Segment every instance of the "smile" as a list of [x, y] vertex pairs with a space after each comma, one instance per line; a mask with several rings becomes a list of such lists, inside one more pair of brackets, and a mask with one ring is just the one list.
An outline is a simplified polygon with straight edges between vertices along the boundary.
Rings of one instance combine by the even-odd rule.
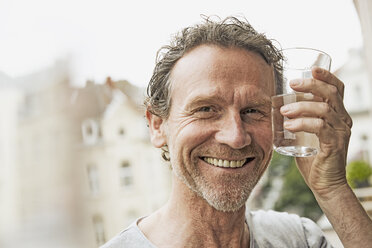
[[239, 168], [244, 166], [247, 161], [249, 162], [253, 160], [255, 158], [249, 158], [241, 160], [226, 160], [214, 158], [208, 157], [203, 157], [202, 159], [209, 164], [213, 165], [214, 166], [228, 168]]

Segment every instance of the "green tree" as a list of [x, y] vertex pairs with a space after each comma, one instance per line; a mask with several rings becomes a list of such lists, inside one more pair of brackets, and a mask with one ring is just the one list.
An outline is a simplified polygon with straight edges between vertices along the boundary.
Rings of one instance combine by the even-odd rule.
[[272, 185], [272, 181], [277, 177], [283, 177], [283, 176], [288, 169], [290, 165], [291, 159], [291, 157], [281, 155], [275, 152], [274, 151], [273, 156], [270, 165], [267, 171], [266, 172], [266, 177], [264, 181], [259, 195], [255, 197], [255, 199], [256, 207], [260, 208], [263, 204], [264, 199], [268, 198], [270, 192], [274, 186]]
[[283, 187], [279, 198], [275, 205], [274, 209], [279, 211], [283, 211], [294, 212], [302, 216], [310, 218], [316, 220], [321, 216], [322, 212], [311, 191], [306, 184], [303, 178], [297, 168], [294, 158], [291, 158], [286, 170], [283, 176]]
[[372, 175], [372, 169], [368, 163], [364, 161], [353, 161], [348, 164], [346, 168], [346, 174], [347, 180], [349, 184], [352, 188], [357, 188], [362, 187], [369, 186], [368, 178]]
[[266, 174], [266, 176], [259, 194], [255, 199], [256, 207], [260, 207], [265, 199], [270, 196], [270, 192], [274, 186], [272, 183], [275, 178], [281, 178], [283, 182], [279, 197], [274, 205], [274, 210], [281, 211], [285, 211], [291, 213], [295, 213], [301, 216], [310, 218], [315, 221], [323, 214], [315, 199], [311, 191], [306, 184], [297, 168], [294, 157], [284, 156], [274, 152], [272, 160]]

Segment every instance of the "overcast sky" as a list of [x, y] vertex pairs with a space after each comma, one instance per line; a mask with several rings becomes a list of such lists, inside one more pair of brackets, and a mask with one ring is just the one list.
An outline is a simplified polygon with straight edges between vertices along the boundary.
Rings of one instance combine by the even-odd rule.
[[358, 17], [352, 0], [230, 0], [226, 1], [212, 0], [187, 0], [183, 1], [169, 0], [62, 0], [0, 0], [0, 71], [12, 77], [24, 75], [52, 65], [57, 58], [70, 58], [74, 71], [73, 83], [83, 85], [88, 78], [101, 83], [107, 75], [116, 80], [125, 79], [138, 86], [146, 86], [154, 66], [156, 50], [169, 41], [170, 36], [186, 26], [199, 22], [201, 14], [225, 17], [229, 15], [245, 16], [257, 30], [278, 41], [282, 47], [305, 46], [321, 49], [330, 54], [333, 60], [333, 71], [341, 66], [347, 59], [349, 49], [362, 46], [362, 39]]

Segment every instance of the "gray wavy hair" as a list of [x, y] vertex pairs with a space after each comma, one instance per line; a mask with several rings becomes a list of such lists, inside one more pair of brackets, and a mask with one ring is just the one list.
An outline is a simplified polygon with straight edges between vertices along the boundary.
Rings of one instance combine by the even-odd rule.
[[[147, 87], [147, 95], [145, 98], [145, 107], [151, 113], [165, 119], [168, 118], [171, 105], [170, 86], [171, 88], [170, 75], [172, 70], [177, 61], [185, 54], [192, 49], [203, 44], [212, 44], [224, 47], [237, 47], [252, 51], [262, 56], [266, 63], [272, 66], [274, 70], [276, 85], [281, 85], [282, 75], [282, 54], [265, 35], [256, 31], [245, 18], [239, 18], [231, 16], [222, 20], [219, 18], [207, 17], [203, 16], [203, 23], [185, 28], [174, 36], [169, 45], [164, 46], [157, 51], [156, 63], [153, 74]], [[165, 160], [169, 161], [169, 156], [167, 147], [163, 147], [163, 157]]]

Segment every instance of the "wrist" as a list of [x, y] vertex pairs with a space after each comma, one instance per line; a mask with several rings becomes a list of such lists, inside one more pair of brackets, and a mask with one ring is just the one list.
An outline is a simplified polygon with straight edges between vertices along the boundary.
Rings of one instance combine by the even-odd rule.
[[344, 197], [345, 195], [353, 192], [346, 180], [345, 182], [341, 182], [337, 184], [331, 185], [326, 188], [318, 189], [313, 189], [313, 193], [318, 202], [321, 201], [323, 202], [332, 200]]

